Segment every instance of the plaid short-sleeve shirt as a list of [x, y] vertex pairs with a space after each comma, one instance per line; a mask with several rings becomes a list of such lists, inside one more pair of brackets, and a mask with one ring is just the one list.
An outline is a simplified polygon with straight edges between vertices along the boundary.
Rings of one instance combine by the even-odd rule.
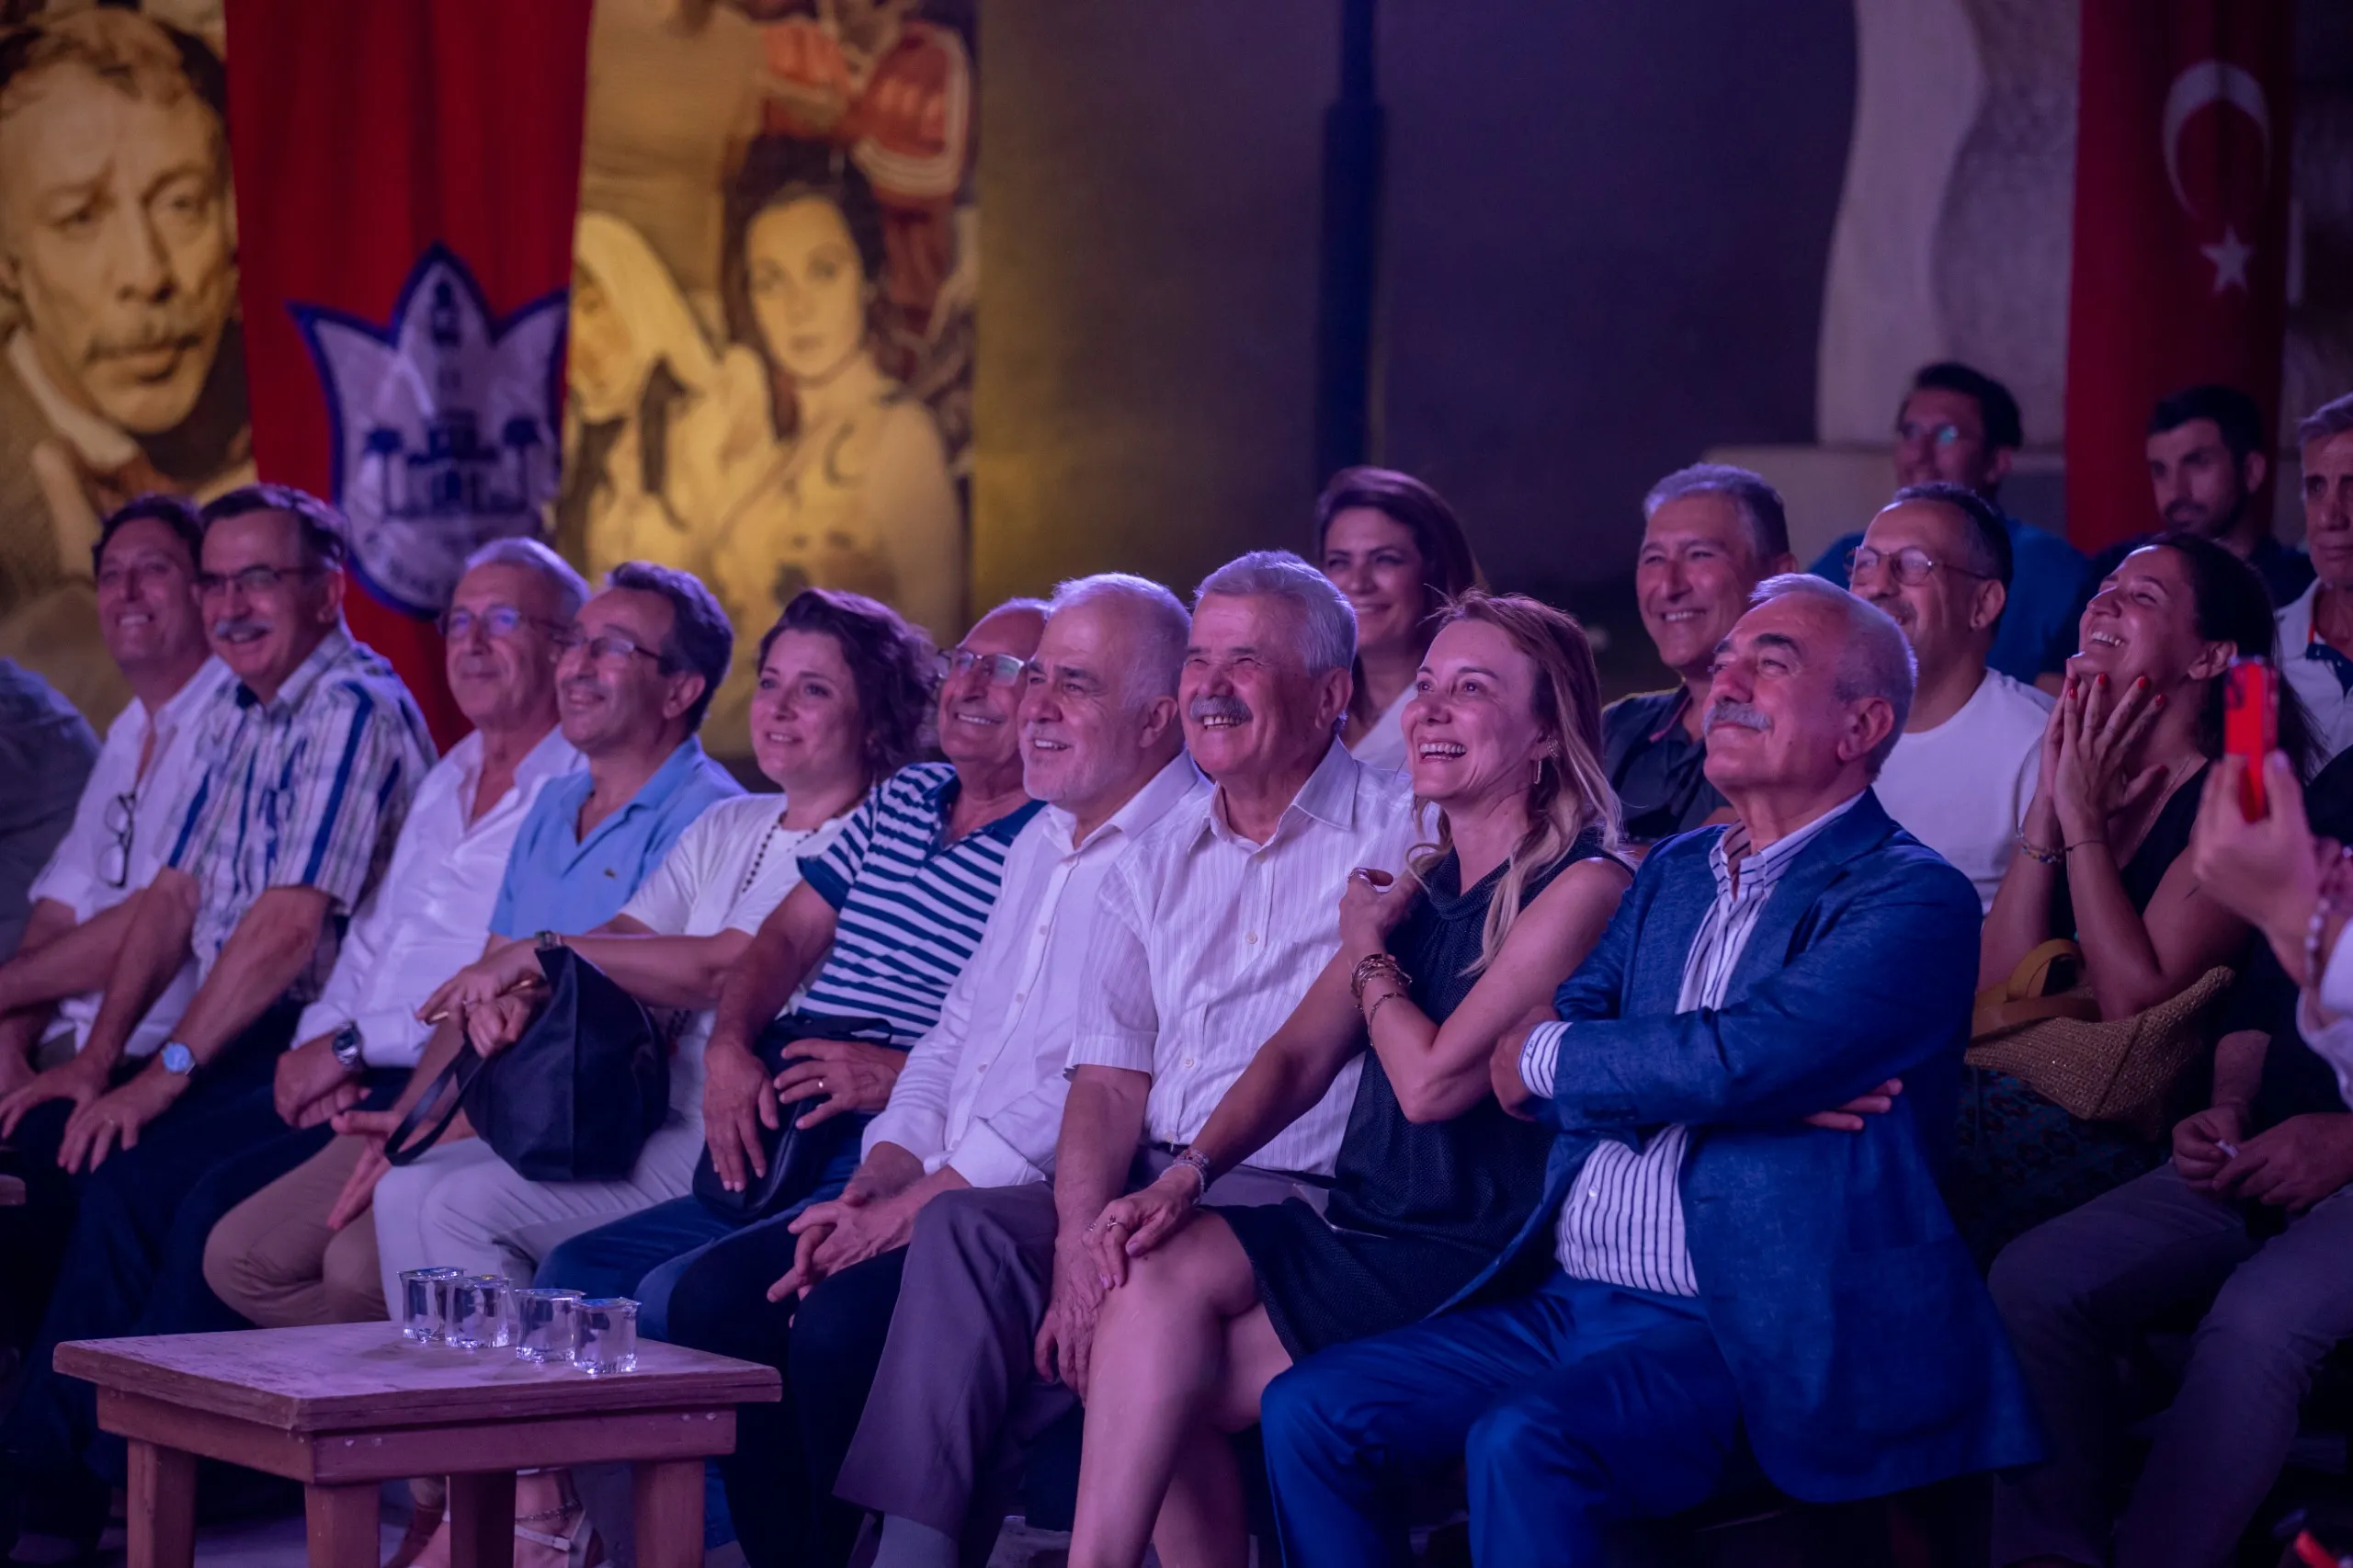
[[332, 909], [311, 962], [287, 994], [298, 1003], [314, 999], [332, 967], [342, 932], [387, 865], [414, 792], [436, 758], [429, 733], [409, 693], [387, 663], [338, 626], [265, 704], [240, 681], [227, 684], [205, 717], [197, 756], [208, 766], [188, 785], [168, 864], [196, 879], [200, 892], [192, 945], [201, 972], [208, 976], [226, 940], [261, 893], [277, 887], [309, 887], [328, 895]]

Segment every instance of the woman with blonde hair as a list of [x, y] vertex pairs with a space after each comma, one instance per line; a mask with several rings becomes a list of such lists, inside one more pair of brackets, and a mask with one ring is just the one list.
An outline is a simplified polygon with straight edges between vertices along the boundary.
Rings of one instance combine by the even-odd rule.
[[[1401, 1327], [1439, 1308], [1508, 1244], [1541, 1198], [1550, 1133], [1505, 1114], [1489, 1089], [1488, 1062], [1497, 1038], [1541, 1006], [1598, 940], [1631, 876], [1614, 852], [1619, 813], [1599, 764], [1598, 685], [1589, 642], [1574, 619], [1528, 598], [1472, 592], [1447, 607], [1401, 716], [1415, 792], [1437, 815], [1435, 836], [1398, 879], [1360, 868], [1341, 892], [1341, 949], [1221, 1102], [1192, 1148], [1151, 1186], [1108, 1204], [1090, 1231], [1109, 1289], [1096, 1334], [1071, 1564], [1132, 1567], [1152, 1541], [1168, 1564], [1244, 1564], [1248, 1555], [1242, 1478], [1224, 1436], [1256, 1423], [1259, 1395], [1275, 1375], [1319, 1347]], [[1324, 1214], [1302, 1202], [1235, 1209], [1197, 1207], [1210, 1181], [1245, 1160], [1362, 1063]]]

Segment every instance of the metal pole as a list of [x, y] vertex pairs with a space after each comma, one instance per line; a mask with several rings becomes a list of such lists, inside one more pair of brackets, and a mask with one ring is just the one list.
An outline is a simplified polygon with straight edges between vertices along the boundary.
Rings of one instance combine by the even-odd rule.
[[1374, 355], [1384, 120], [1377, 94], [1376, 0], [1341, 0], [1340, 93], [1324, 116], [1317, 341], [1317, 392], [1314, 483], [1319, 486], [1336, 469], [1368, 460], [1376, 454]]

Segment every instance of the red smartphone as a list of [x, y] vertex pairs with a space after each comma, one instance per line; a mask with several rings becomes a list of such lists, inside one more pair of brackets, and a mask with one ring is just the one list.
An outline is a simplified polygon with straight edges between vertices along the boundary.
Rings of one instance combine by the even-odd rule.
[[2225, 755], [2241, 757], [2245, 764], [2240, 793], [2243, 814], [2247, 821], [2261, 820], [2268, 812], [2265, 770], [2268, 756], [2277, 745], [2277, 675], [2268, 660], [2257, 657], [2235, 659], [2225, 675]]

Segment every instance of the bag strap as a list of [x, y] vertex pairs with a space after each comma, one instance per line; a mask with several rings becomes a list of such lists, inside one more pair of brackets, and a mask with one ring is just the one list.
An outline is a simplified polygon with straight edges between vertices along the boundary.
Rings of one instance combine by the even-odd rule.
[[2033, 1001], [2048, 994], [2051, 969], [2061, 960], [2073, 961], [2081, 969], [2083, 954], [2079, 944], [2069, 938], [2053, 938], [2041, 943], [2023, 957], [2006, 982], [1980, 990], [1973, 1003], [1973, 1011], [1982, 1015], [2005, 1005]]
[[[414, 1162], [434, 1145], [452, 1123], [462, 1106], [463, 1096], [483, 1062], [469, 1042], [461, 1041], [456, 1056], [447, 1064], [426, 1093], [405, 1115], [384, 1146], [383, 1153], [391, 1165], [404, 1166]], [[413, 1144], [409, 1141], [442, 1101], [445, 1089], [449, 1091], [446, 1104], [436, 1119]]]

